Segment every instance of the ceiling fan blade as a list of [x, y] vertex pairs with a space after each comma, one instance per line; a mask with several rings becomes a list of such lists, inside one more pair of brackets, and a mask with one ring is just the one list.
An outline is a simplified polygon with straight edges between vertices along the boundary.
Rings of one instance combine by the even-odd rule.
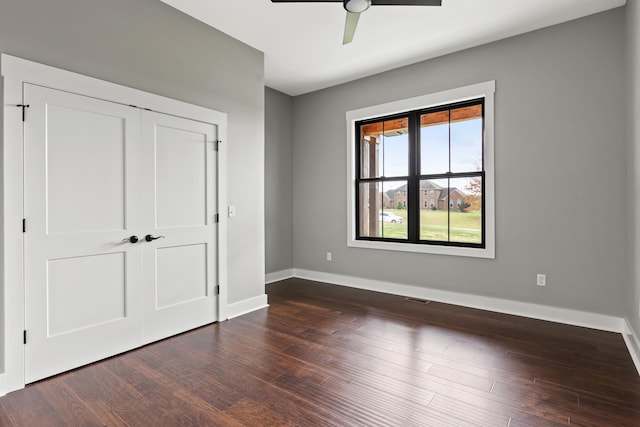
[[360, 17], [360, 13], [356, 13], [346, 12], [345, 29], [344, 28], [343, 45], [351, 43], [354, 37], [358, 22]]
[[442, 0], [372, 0], [372, 5], [384, 5], [405, 6], [403, 5], [410, 6], [442, 6]]

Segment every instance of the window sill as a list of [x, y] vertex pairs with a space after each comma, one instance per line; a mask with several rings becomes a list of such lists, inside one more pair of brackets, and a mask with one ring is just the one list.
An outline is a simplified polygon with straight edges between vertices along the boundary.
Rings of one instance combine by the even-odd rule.
[[448, 255], [479, 258], [495, 259], [495, 250], [493, 246], [488, 244], [486, 248], [475, 248], [451, 246], [423, 245], [417, 244], [390, 242], [370, 241], [350, 239], [347, 243], [348, 247], [394, 251], [442, 255]]

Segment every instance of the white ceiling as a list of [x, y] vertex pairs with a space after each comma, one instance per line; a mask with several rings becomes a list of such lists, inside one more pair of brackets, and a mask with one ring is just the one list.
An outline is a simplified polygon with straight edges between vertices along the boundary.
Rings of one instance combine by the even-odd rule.
[[443, 0], [443, 7], [405, 6], [374, 6], [362, 14], [353, 43], [342, 46], [345, 12], [341, 3], [273, 3], [269, 0], [161, 0], [165, 3], [265, 53], [265, 78], [267, 86], [294, 96], [364, 77], [395, 68], [592, 14], [625, 5], [626, 0]]

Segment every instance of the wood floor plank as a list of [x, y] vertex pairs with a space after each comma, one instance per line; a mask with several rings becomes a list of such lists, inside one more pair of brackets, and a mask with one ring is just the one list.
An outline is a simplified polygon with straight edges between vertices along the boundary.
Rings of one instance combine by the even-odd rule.
[[8, 412], [0, 402], [0, 426], [11, 427], [15, 427], [17, 426], [12, 419], [9, 413]]
[[77, 420], [78, 424], [86, 427], [95, 426], [97, 427], [105, 425], [93, 412], [89, 406], [84, 402], [65, 384], [60, 382], [43, 382], [39, 388], [44, 398], [56, 411], [63, 420], [70, 419]]
[[246, 399], [242, 399], [227, 410], [226, 414], [233, 418], [242, 419], [245, 424], [268, 427], [290, 426], [291, 424], [287, 419], [266, 408], [260, 403]]
[[490, 392], [495, 382], [493, 379], [471, 374], [442, 366], [438, 365], [433, 365], [427, 372], [431, 375], [451, 380], [451, 381], [484, 391]]
[[35, 426], [50, 427], [64, 426], [66, 422], [62, 414], [63, 410], [59, 411], [45, 399], [40, 389], [36, 387], [29, 387], [19, 392], [11, 393], [0, 400], [0, 402], [8, 414], [8, 417], [12, 420], [12, 424], [18, 426]]
[[309, 396], [293, 393], [288, 389], [280, 387], [271, 382], [265, 381], [246, 372], [247, 365], [233, 355], [229, 354], [227, 359], [222, 360], [218, 363], [210, 366], [201, 373], [205, 376], [209, 376], [224, 384], [251, 400], [259, 402], [274, 412], [286, 417], [296, 425], [341, 426], [354, 426], [358, 424], [343, 417], [335, 412], [332, 407], [324, 405], [322, 401], [317, 401], [313, 395]]
[[496, 404], [486, 403], [482, 406], [477, 406], [457, 399], [453, 399], [442, 395], [436, 395], [429, 405], [429, 407], [459, 418], [471, 425], [476, 425], [485, 427], [502, 426], [508, 425], [509, 421], [509, 417], [503, 414], [501, 410], [495, 410], [500, 406]]
[[225, 322], [212, 324], [34, 384], [0, 398], [0, 426], [136, 426], [396, 426], [459, 427], [478, 426], [640, 426], [640, 380], [621, 335], [433, 302], [425, 304], [408, 301], [403, 297], [290, 278], [267, 286], [270, 307]]

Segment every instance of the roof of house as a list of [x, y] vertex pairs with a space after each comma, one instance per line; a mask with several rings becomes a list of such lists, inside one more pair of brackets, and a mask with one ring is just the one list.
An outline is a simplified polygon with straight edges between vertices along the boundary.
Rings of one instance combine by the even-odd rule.
[[426, 180], [428, 181], [420, 181], [420, 189], [422, 190], [429, 189], [440, 190], [444, 187], [442, 187], [432, 181]]
[[452, 193], [456, 192], [460, 194], [462, 197], [466, 196], [466, 193], [461, 190], [457, 188], [454, 187], [449, 189], [447, 188], [442, 189], [442, 193], [440, 195], [439, 199], [442, 200], [448, 198], [449, 194]]
[[[450, 189], [441, 186], [429, 180], [420, 181], [420, 190], [440, 190], [439, 199], [444, 199], [448, 197], [449, 192], [454, 192], [456, 191], [463, 196], [467, 194], [460, 189], [454, 187]], [[386, 191], [385, 195], [393, 200], [393, 195], [398, 191], [407, 191], [407, 184], [403, 185], [394, 189]]]

